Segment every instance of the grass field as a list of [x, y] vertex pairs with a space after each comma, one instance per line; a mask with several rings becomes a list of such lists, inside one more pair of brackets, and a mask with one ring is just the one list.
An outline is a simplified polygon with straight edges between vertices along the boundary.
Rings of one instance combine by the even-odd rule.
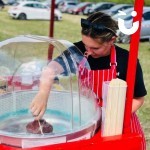
[[[25, 34], [42, 35], [48, 36], [49, 34], [49, 21], [32, 21], [34, 20], [28, 21], [23, 21], [11, 19], [8, 15], [7, 11], [7, 7], [2, 11], [0, 11], [0, 41], [19, 35]], [[150, 88], [150, 43], [148, 42], [140, 42], [139, 47], [139, 57], [141, 65], [143, 69], [143, 71], [145, 83], [148, 93], [145, 99], [145, 103], [144, 104], [138, 112], [138, 114], [145, 132], [146, 138], [147, 140], [148, 150], [150, 149], [150, 92], [149, 94]], [[80, 32], [80, 20], [81, 16], [71, 15], [65, 14], [63, 14], [63, 21], [57, 22], [55, 22], [55, 28], [54, 37], [58, 39], [64, 39], [73, 42], [77, 41], [81, 39]], [[126, 44], [118, 44], [121, 46], [128, 49], [130, 45]], [[82, 16], [82, 17], [86, 17], [84, 16]]]

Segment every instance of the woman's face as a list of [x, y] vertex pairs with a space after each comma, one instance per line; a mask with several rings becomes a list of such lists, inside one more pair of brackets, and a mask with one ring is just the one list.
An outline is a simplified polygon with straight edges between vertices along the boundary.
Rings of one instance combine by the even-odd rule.
[[88, 36], [82, 35], [82, 42], [84, 43], [87, 55], [91, 55], [93, 58], [97, 58], [109, 55], [110, 54], [110, 50], [112, 43], [113, 45], [113, 40], [112, 40], [108, 42], [100, 43], [101, 42], [97, 39], [94, 39]]

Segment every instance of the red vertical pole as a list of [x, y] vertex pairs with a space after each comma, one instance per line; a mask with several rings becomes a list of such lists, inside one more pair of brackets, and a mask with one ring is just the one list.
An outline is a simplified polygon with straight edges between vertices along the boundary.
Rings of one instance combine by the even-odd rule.
[[138, 21], [139, 21], [139, 27], [138, 29], [131, 37], [130, 49], [129, 54], [128, 66], [127, 75], [127, 79], [126, 79], [128, 87], [127, 91], [127, 95], [125, 111], [124, 122], [124, 133], [129, 133], [131, 132], [130, 125], [131, 121], [132, 105], [133, 96], [135, 80], [136, 72], [137, 60], [138, 54], [139, 42], [140, 36], [141, 24], [143, 8], [144, 0], [135, 0], [134, 9], [137, 13], [137, 15], [138, 16], [134, 17], [133, 22]]
[[[51, 1], [51, 5], [50, 18], [50, 24], [49, 33], [49, 37], [53, 37], [54, 35], [54, 20], [55, 20], [54, 16], [55, 4], [55, 0], [53, 0]], [[50, 43], [48, 51], [48, 60], [51, 60], [52, 59], [53, 51], [53, 47]]]
[[50, 25], [49, 36], [52, 37], [53, 37], [54, 33], [54, 16], [55, 4], [55, 0], [51, 0], [51, 10], [50, 14], [51, 12], [50, 17], [51, 15], [50, 19], [51, 17], [50, 21]]

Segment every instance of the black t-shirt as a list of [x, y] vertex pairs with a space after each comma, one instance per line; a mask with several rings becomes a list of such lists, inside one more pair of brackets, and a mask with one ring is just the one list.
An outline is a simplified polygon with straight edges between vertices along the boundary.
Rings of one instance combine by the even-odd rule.
[[[115, 45], [116, 51], [117, 70], [117, 77], [121, 79], [126, 80], [127, 69], [128, 61], [129, 52], [126, 50], [119, 47]], [[135, 97], [141, 97], [146, 95], [147, 93], [147, 91], [146, 91], [143, 79], [143, 75], [140, 63], [139, 64], [139, 59], [137, 62], [137, 68], [135, 81], [134, 96]], [[108, 56], [97, 58], [93, 58], [90, 56], [89, 55], [88, 60], [91, 70], [97, 70], [106, 69], [110, 68], [110, 55]], [[85, 50], [86, 51], [83, 43], [81, 41], [73, 44], [84, 54]]]
[[[62, 53], [62, 55], [61, 55], [54, 60], [61, 64], [64, 69], [64, 70], [63, 74], [68, 75], [68, 70], [73, 73], [76, 73], [76, 63], [78, 60], [79, 63], [81, 59], [77, 60], [79, 55], [73, 56], [74, 57], [76, 57], [76, 62], [73, 62], [74, 59], [71, 58], [72, 56], [72, 54], [82, 53], [81, 56], [86, 50], [84, 45], [81, 40], [80, 42], [74, 43], [74, 45], [78, 48], [71, 47], [70, 50], [67, 50]], [[126, 80], [127, 69], [129, 52], [126, 50], [119, 47], [115, 45], [116, 52], [117, 70], [117, 78], [119, 78], [123, 80]], [[137, 68], [135, 81], [134, 96], [135, 97], [141, 97], [146, 95], [147, 93], [147, 91], [146, 91], [143, 79], [143, 75], [142, 70], [138, 59], [137, 64]], [[99, 70], [106, 69], [110, 68], [110, 55], [108, 55], [108, 56], [96, 58], [94, 58], [90, 56], [88, 57], [88, 61], [91, 70]], [[67, 68], [66, 67], [66, 59], [69, 65], [69, 69]], [[79, 52], [76, 52], [77, 51]]]

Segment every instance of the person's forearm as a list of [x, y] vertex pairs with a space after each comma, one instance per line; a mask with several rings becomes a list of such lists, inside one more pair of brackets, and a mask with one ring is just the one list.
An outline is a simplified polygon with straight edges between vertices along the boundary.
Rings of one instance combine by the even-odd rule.
[[63, 72], [63, 67], [62, 69], [61, 65], [54, 61], [52, 61], [48, 66], [43, 69], [40, 79], [39, 92], [45, 94], [49, 94], [50, 91], [54, 80], [55, 76]]
[[138, 97], [140, 98], [135, 98], [133, 99], [132, 108], [132, 112], [135, 112], [143, 105], [144, 101], [144, 97]]
[[53, 62], [51, 63], [42, 70], [42, 73], [40, 79], [39, 91], [38, 92], [32, 101], [30, 105], [30, 107], [33, 117], [34, 115], [35, 120], [38, 120], [42, 118], [45, 112], [47, 105], [48, 98], [50, 93], [51, 87], [52, 87], [55, 76], [62, 72], [64, 70], [59, 70], [62, 68], [61, 65], [56, 62], [51, 61]]
[[53, 83], [53, 80], [55, 76], [55, 74], [54, 70], [48, 67], [44, 68], [41, 76], [40, 79], [39, 91], [43, 93], [45, 93], [49, 92]]

